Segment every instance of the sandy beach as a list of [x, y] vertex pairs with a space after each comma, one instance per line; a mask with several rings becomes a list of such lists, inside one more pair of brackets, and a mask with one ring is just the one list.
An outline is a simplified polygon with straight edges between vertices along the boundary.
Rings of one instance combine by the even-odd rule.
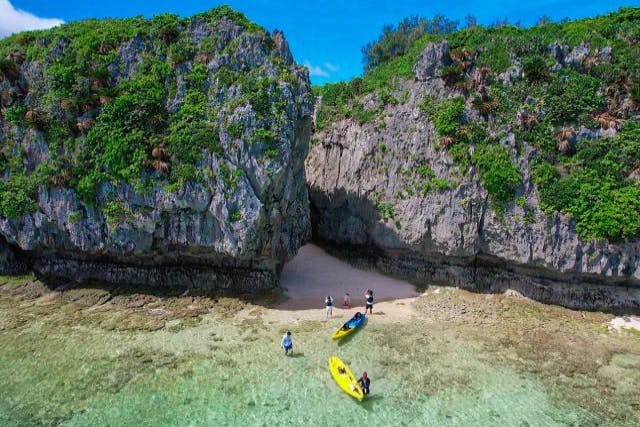
[[416, 297], [420, 295], [410, 283], [385, 276], [376, 272], [364, 271], [351, 266], [347, 263], [329, 255], [321, 248], [313, 244], [307, 244], [300, 249], [298, 255], [291, 261], [285, 265], [281, 275], [281, 286], [288, 299], [277, 306], [279, 310], [302, 310], [318, 308], [324, 309], [324, 300], [327, 295], [331, 295], [334, 299], [336, 308], [341, 309], [344, 293], [350, 293], [353, 309], [364, 309], [365, 301], [364, 296], [367, 289], [372, 289], [375, 299], [374, 312], [384, 313], [389, 316], [393, 316], [393, 310], [388, 310], [395, 305], [380, 304], [385, 301], [392, 301]]

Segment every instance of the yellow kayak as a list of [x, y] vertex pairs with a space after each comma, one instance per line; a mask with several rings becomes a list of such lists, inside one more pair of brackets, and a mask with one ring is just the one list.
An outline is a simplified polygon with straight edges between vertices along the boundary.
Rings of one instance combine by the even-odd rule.
[[353, 333], [355, 330], [363, 325], [366, 318], [366, 315], [358, 312], [358, 313], [332, 334], [332, 339], [336, 340], [341, 339]]
[[344, 328], [340, 328], [332, 334], [332, 339], [335, 340], [341, 339], [349, 335], [355, 331], [355, 328], [346, 329], [346, 331]]
[[337, 357], [333, 356], [329, 362], [329, 369], [335, 381], [342, 390], [351, 396], [361, 401], [364, 399], [364, 393], [357, 380], [348, 366]]

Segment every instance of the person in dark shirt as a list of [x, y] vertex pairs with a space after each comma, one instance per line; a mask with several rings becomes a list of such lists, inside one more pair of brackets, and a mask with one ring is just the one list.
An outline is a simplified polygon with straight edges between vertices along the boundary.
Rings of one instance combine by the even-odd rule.
[[333, 300], [331, 296], [327, 295], [325, 299], [326, 311], [326, 317], [332, 316], [333, 304]]
[[368, 395], [370, 391], [370, 380], [366, 371], [365, 371], [358, 381], [365, 395]]
[[372, 314], [373, 304], [374, 301], [373, 294], [372, 290], [368, 289], [366, 294], [365, 295], [366, 300], [365, 315], [368, 309], [371, 315]]

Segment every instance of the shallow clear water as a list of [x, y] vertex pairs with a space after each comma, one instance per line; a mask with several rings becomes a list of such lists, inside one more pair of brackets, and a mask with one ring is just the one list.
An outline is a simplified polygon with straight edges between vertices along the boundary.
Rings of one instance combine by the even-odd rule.
[[[344, 319], [304, 320], [291, 311], [291, 322], [281, 322], [282, 317], [261, 317], [267, 310], [256, 308], [252, 315], [219, 314], [216, 306], [201, 317], [166, 320], [160, 328], [148, 326], [155, 309], [137, 308], [130, 312], [115, 306], [107, 310], [70, 303], [17, 303], [0, 296], [0, 425], [125, 426], [320, 425], [495, 426], [549, 426], [638, 425], [640, 354], [637, 338], [595, 333], [593, 346], [581, 343], [542, 349], [541, 355], [527, 354], [527, 343], [536, 339], [536, 330], [525, 331], [513, 321], [505, 321], [515, 329], [503, 333], [493, 324], [483, 327], [425, 317], [392, 321], [373, 315], [366, 326], [343, 344], [331, 341], [330, 334]], [[328, 359], [336, 353], [359, 375], [366, 369], [372, 379], [372, 395], [360, 404], [339, 390], [328, 371]], [[593, 321], [585, 326], [562, 317], [549, 322], [558, 334], [584, 334], [590, 340]], [[293, 331], [296, 354], [285, 358], [279, 347], [280, 336], [287, 327]], [[140, 322], [120, 330], [113, 328], [114, 318], [121, 322], [125, 315]], [[518, 311], [517, 303], [509, 314], [517, 317], [531, 309]], [[546, 345], [542, 340], [534, 349]]]

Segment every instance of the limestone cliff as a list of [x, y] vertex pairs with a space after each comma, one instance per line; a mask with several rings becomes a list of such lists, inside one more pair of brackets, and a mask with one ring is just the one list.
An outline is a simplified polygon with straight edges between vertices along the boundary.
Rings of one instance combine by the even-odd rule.
[[[604, 84], [595, 91], [603, 99], [601, 107], [589, 109], [589, 122], [556, 123], [552, 117], [550, 96], [557, 73], [560, 84], [596, 68], [608, 68], [623, 55], [609, 46], [592, 47], [577, 41], [573, 47], [548, 42], [543, 48], [544, 61], [538, 71], [545, 80], [534, 80], [531, 67], [522, 70], [529, 53], [513, 52], [500, 73], [481, 63], [483, 54], [492, 47], [451, 49], [447, 40], [426, 43], [408, 75], [390, 72], [381, 86], [382, 73], [401, 64], [390, 64], [388, 68], [350, 83], [346, 89], [356, 92], [349, 102], [350, 114], [342, 113], [330, 87], [319, 95], [316, 112], [317, 133], [312, 139], [311, 151], [306, 164], [315, 237], [328, 247], [350, 259], [420, 283], [443, 283], [484, 291], [500, 291], [510, 288], [540, 300], [575, 307], [637, 310], [640, 306], [640, 243], [634, 235], [621, 238], [593, 238], [577, 232], [575, 217], [541, 203], [540, 192], [544, 185], [534, 177], [538, 164], [558, 161], [558, 180], [566, 179], [572, 172], [568, 159], [581, 159], [580, 150], [590, 142], [604, 140], [613, 145], [624, 121], [631, 127], [638, 120], [638, 105], [627, 92], [608, 93]], [[544, 144], [533, 138], [533, 130], [547, 123], [549, 136]], [[442, 117], [459, 102], [459, 115], [449, 123]], [[504, 176], [498, 160], [507, 162]], [[504, 189], [504, 183], [513, 177], [513, 185]], [[606, 123], [607, 113], [614, 122]]]
[[156, 286], [184, 285], [207, 289], [257, 290], [276, 285], [278, 266], [293, 256], [310, 233], [308, 202], [303, 163], [307, 154], [313, 104], [307, 69], [296, 66], [282, 33], [271, 34], [225, 6], [190, 18], [162, 14], [156, 18], [75, 22], [50, 30], [19, 34], [0, 41], [0, 170], [0, 226], [4, 271], [31, 269], [41, 275], [81, 281], [99, 280]]

